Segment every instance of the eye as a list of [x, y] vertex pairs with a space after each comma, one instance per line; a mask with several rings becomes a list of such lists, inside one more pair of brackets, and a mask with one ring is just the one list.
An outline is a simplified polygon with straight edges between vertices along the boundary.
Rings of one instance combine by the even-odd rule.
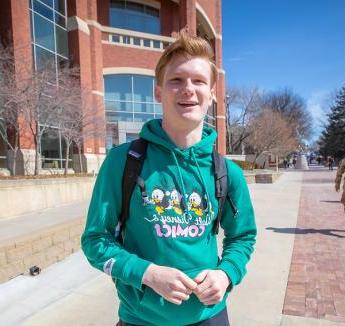
[[181, 81], [181, 78], [177, 77], [174, 77], [170, 79], [170, 82], [177, 83]]
[[208, 83], [204, 80], [200, 79], [196, 79], [195, 78], [194, 83], [199, 84], [206, 84]]

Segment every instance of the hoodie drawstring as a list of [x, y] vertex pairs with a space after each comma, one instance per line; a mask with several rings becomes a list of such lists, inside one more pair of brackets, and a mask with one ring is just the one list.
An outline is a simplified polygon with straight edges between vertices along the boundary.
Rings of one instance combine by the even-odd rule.
[[169, 151], [171, 152], [174, 159], [175, 164], [177, 167], [178, 172], [181, 185], [182, 189], [182, 200], [184, 207], [187, 212], [189, 211], [188, 206], [186, 199], [186, 193], [185, 186], [183, 180], [181, 171], [180, 167], [178, 163], [178, 161], [174, 152], [173, 151]]
[[192, 147], [191, 150], [192, 156], [197, 167], [197, 172], [198, 170], [199, 177], [204, 188], [204, 190], [206, 194], [207, 202], [207, 206], [209, 210], [210, 200], [209, 193], [208, 193], [206, 185], [203, 177], [198, 163], [195, 156], [194, 150]]

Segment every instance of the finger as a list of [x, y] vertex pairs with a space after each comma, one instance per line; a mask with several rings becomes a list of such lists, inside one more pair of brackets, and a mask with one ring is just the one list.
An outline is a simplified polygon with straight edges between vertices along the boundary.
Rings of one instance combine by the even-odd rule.
[[200, 301], [207, 301], [213, 299], [214, 299], [214, 297], [218, 292], [218, 290], [211, 287], [207, 289], [200, 294], [199, 293], [198, 297]]
[[185, 293], [181, 292], [180, 292], [175, 291], [171, 293], [171, 297], [175, 298], [173, 299], [181, 300], [185, 301], [189, 299], [190, 296]]
[[208, 271], [209, 270], [204, 270], [198, 274], [194, 279], [195, 282], [199, 284], [199, 283], [203, 282], [207, 275]]
[[187, 274], [182, 274], [180, 280], [183, 284], [186, 287], [191, 290], [193, 290], [197, 287], [197, 283], [186, 275]]
[[197, 288], [194, 292], [198, 295], [200, 295], [206, 290], [211, 287], [212, 287], [212, 286], [211, 278], [210, 277], [206, 277], [203, 282], [199, 284]]
[[166, 300], [172, 303], [177, 305], [181, 305], [182, 301], [183, 300], [172, 298], [165, 298]]

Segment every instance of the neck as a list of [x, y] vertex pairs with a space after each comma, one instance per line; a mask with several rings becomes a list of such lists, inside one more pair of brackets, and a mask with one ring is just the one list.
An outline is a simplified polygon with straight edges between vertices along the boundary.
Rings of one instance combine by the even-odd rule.
[[193, 126], [193, 128], [186, 128], [176, 129], [175, 126], [172, 128], [171, 124], [166, 123], [163, 118], [162, 125], [162, 127], [168, 135], [173, 142], [180, 148], [187, 148], [197, 143], [201, 140], [202, 136], [203, 123], [199, 124], [197, 127]]

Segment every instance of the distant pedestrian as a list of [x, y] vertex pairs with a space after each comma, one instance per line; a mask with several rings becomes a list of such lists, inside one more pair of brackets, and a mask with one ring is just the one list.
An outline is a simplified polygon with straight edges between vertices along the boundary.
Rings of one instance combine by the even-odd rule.
[[285, 170], [288, 166], [288, 160], [285, 158], [284, 157], [283, 163]]
[[328, 162], [328, 166], [329, 170], [333, 170], [334, 158], [331, 156], [329, 156], [327, 162]]
[[295, 156], [292, 161], [293, 166], [296, 170], [296, 165], [297, 161]]
[[345, 156], [340, 162], [338, 166], [338, 168], [335, 181], [335, 189], [338, 193], [340, 190], [340, 186], [342, 179], [342, 177], [344, 174], [343, 191], [340, 202], [344, 205], [344, 213], [345, 211]]
[[319, 155], [317, 158], [317, 162], [319, 166], [321, 163], [321, 156]]

